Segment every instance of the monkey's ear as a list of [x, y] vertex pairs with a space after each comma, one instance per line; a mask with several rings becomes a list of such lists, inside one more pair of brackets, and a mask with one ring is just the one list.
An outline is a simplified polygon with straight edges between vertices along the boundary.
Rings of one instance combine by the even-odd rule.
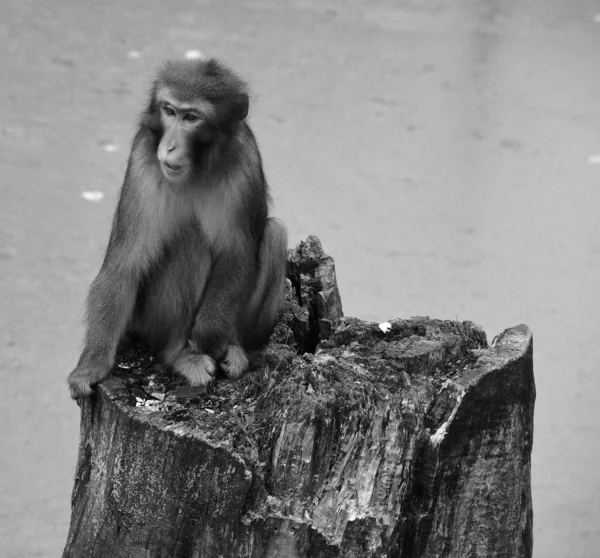
[[217, 106], [216, 113], [216, 123], [218, 128], [222, 131], [226, 133], [230, 132], [232, 126], [237, 122], [243, 120], [247, 116], [249, 108], [249, 96], [245, 93], [241, 93], [229, 98], [226, 102]]
[[249, 96], [245, 93], [240, 93], [234, 101], [232, 109], [231, 118], [232, 121], [239, 121], [243, 120], [247, 116], [249, 109]]

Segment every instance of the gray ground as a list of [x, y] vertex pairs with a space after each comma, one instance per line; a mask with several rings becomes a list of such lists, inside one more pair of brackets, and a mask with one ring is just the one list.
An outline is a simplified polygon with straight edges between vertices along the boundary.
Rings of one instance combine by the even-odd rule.
[[[600, 483], [597, 472], [600, 438], [597, 433], [600, 348], [597, 321], [600, 286], [600, 167], [591, 156], [600, 155], [600, 23], [594, 22], [600, 3], [586, 0], [282, 1], [103, 0], [3, 0], [0, 7], [0, 352], [2, 446], [0, 450], [0, 555], [8, 557], [55, 557], [61, 553], [68, 527], [70, 493], [78, 443], [78, 408], [69, 400], [64, 379], [78, 358], [84, 295], [100, 264], [136, 118], [156, 61], [194, 48], [223, 58], [246, 76], [256, 91], [251, 120], [261, 145], [275, 200], [275, 213], [287, 222], [293, 244], [310, 233], [317, 234], [336, 261], [346, 314], [377, 320], [415, 315], [475, 320], [491, 335], [523, 321], [533, 328], [538, 392], [533, 471], [536, 557], [595, 557], [600, 543]], [[84, 200], [81, 193], [98, 190], [106, 195], [99, 203]]]

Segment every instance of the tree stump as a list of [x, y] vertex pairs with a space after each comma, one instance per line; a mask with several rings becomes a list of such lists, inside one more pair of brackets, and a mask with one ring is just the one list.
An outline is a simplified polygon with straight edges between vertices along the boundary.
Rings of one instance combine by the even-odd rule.
[[317, 238], [311, 237], [289, 253], [288, 303], [270, 342], [252, 371], [237, 382], [220, 379], [208, 389], [189, 388], [141, 346], [129, 340], [121, 347], [113, 375], [99, 385], [96, 395], [82, 403], [79, 456], [72, 498], [72, 519], [64, 557], [265, 558], [531, 557], [532, 553], [532, 511], [530, 471], [535, 396], [531, 332], [524, 324], [504, 331], [488, 348], [485, 333], [473, 323], [414, 318], [379, 324], [343, 317], [333, 260], [324, 254]]

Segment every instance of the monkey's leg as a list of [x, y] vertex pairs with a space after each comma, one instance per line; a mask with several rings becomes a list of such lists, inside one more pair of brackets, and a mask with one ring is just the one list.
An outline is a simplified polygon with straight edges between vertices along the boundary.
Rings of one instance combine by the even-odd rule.
[[199, 352], [208, 354], [221, 363], [224, 370], [229, 377], [237, 378], [248, 368], [248, 360], [241, 346], [240, 327], [248, 302], [251, 298], [258, 273], [258, 246], [253, 248], [249, 242], [239, 242], [217, 256], [213, 263], [208, 282], [190, 334], [190, 345]]
[[[278, 313], [284, 302], [285, 274], [287, 258], [287, 232], [282, 222], [274, 218], [268, 218], [266, 224], [258, 254], [259, 266], [255, 287], [241, 322], [240, 335], [244, 348], [249, 350], [257, 348], [266, 343], [276, 323]], [[228, 377], [235, 379], [241, 376], [248, 367], [248, 359], [244, 350], [238, 345], [233, 344], [226, 347], [225, 353], [221, 364]]]
[[244, 347], [249, 350], [258, 348], [267, 342], [276, 324], [279, 312], [283, 305], [285, 293], [285, 278], [287, 262], [287, 231], [280, 219], [268, 218], [259, 251], [259, 271], [256, 286], [245, 314], [242, 336]]
[[252, 253], [247, 247], [228, 258], [222, 258], [213, 269], [190, 338], [192, 345], [209, 354], [219, 361], [227, 376], [233, 379], [239, 378], [248, 368], [248, 358], [243, 347], [254, 347], [267, 341], [277, 320], [277, 314], [283, 303], [287, 254], [287, 235], [284, 225], [278, 220], [270, 217], [267, 221], [258, 252], [258, 266], [247, 257]]
[[189, 341], [190, 329], [205, 289], [207, 280], [211, 270], [211, 259], [200, 229], [189, 229], [184, 233], [171, 245], [168, 253], [160, 263], [160, 269], [150, 284], [146, 284], [140, 299], [132, 329], [139, 335], [155, 350], [160, 351], [163, 361], [185, 377], [192, 386], [206, 385], [214, 379], [216, 364], [213, 358], [202, 352], [198, 344]]

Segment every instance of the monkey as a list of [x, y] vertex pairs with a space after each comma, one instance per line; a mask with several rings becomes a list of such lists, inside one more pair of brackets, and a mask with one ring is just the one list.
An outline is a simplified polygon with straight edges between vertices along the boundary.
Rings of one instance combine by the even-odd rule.
[[211, 383], [219, 366], [230, 379], [238, 379], [249, 367], [248, 353], [266, 344], [283, 305], [287, 259], [287, 233], [282, 221], [269, 216], [270, 194], [257, 141], [246, 119], [249, 109], [248, 86], [236, 73], [214, 58], [165, 61], [158, 70], [134, 137], [103, 263], [90, 287], [86, 303], [86, 329], [84, 346], [77, 365], [68, 378], [70, 393], [75, 400], [92, 395], [95, 385], [108, 376], [113, 368], [119, 341], [129, 332], [142, 340], [193, 387]]

